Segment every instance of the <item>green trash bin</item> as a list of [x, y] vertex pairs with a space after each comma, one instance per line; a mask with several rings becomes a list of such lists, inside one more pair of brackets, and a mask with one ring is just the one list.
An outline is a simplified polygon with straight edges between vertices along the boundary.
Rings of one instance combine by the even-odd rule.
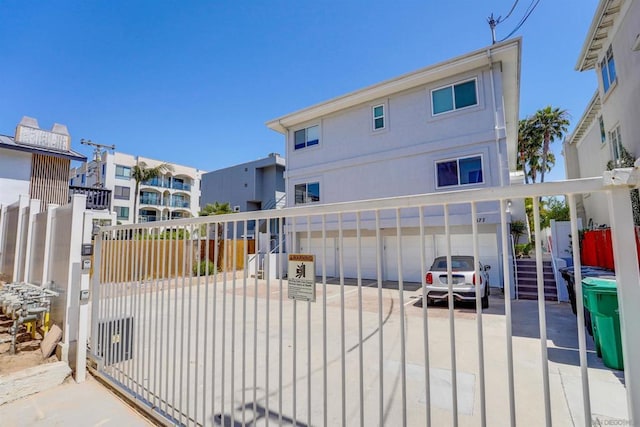
[[615, 280], [595, 277], [586, 277], [582, 282], [584, 304], [591, 314], [594, 340], [605, 365], [614, 369], [622, 370], [624, 366], [623, 361], [618, 302], [617, 289]]

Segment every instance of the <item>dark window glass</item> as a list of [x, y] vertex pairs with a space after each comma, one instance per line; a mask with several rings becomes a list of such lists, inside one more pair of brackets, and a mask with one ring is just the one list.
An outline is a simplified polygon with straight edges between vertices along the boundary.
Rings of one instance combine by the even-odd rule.
[[458, 109], [477, 104], [476, 89], [476, 84], [475, 80], [471, 80], [454, 86], [455, 100], [455, 108]]
[[457, 161], [454, 160], [452, 161], [441, 162], [437, 164], [437, 183], [438, 187], [450, 186], [454, 185], [458, 185]]

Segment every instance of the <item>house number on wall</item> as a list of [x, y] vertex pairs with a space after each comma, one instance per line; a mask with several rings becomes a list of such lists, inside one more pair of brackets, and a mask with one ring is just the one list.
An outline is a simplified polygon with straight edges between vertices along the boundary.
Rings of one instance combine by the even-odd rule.
[[477, 223], [484, 223], [486, 222], [486, 218], [484, 217], [478, 217], [477, 219]]

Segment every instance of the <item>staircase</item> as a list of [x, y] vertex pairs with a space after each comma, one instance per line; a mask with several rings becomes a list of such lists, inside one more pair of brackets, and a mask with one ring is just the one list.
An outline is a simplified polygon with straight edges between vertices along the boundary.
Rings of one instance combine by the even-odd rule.
[[[517, 285], [518, 289], [517, 294], [519, 299], [538, 300], [536, 265], [536, 259], [516, 259], [517, 273]], [[557, 301], [557, 293], [556, 284], [554, 276], [552, 264], [550, 260], [543, 260], [544, 294], [545, 301]]]

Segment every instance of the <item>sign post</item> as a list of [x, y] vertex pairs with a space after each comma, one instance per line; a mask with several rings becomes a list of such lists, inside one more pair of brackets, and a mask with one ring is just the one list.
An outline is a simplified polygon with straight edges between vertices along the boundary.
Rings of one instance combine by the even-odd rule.
[[313, 302], [316, 300], [315, 262], [314, 255], [308, 254], [288, 254], [288, 298], [298, 300]]

